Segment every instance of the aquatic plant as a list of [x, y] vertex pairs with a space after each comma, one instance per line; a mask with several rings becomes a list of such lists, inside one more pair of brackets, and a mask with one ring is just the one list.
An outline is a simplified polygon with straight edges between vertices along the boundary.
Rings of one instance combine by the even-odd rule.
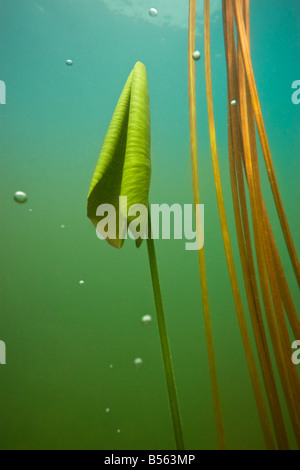
[[[205, 77], [210, 144], [220, 223], [233, 298], [244, 351], [265, 443], [267, 449], [289, 449], [290, 445], [280, 397], [281, 387], [297, 443], [300, 448], [300, 387], [299, 378], [290, 356], [292, 339], [289, 328], [295, 338], [300, 338], [300, 324], [279, 254], [262, 191], [258, 158], [257, 130], [274, 200], [287, 248], [298, 284], [300, 280], [299, 263], [277, 183], [262, 114], [251, 60], [249, 0], [222, 0], [225, 55], [227, 64], [228, 152], [232, 198], [239, 253], [249, 313], [254, 335], [255, 345], [251, 343], [246, 312], [242, 302], [228, 228], [218, 157], [217, 140], [215, 127], [210, 52], [210, 0], [204, 0]], [[142, 205], [148, 207], [148, 220], [139, 219], [139, 223], [150, 236], [146, 236], [150, 269], [172, 419], [177, 449], [184, 449], [181, 419], [160, 286], [154, 242], [151, 236], [151, 219], [148, 200], [151, 173], [150, 156], [150, 115], [146, 71], [144, 65], [138, 62], [129, 76], [116, 108], [101, 151], [88, 196], [88, 217], [112, 246], [122, 248], [127, 227], [137, 217], [127, 208]], [[198, 250], [201, 292], [211, 383], [218, 440], [220, 449], [226, 449], [225, 434], [213, 339], [209, 298], [209, 287], [207, 281], [204, 247]], [[188, 68], [189, 114], [193, 193], [195, 210], [200, 203], [196, 111], [196, 87], [195, 64], [195, 36], [196, 0], [189, 0]], [[108, 237], [105, 231], [104, 213], [97, 213], [97, 207], [104, 203], [113, 205], [118, 214], [115, 237]], [[197, 238], [201, 238], [202, 229], [200, 218], [196, 218]], [[137, 248], [143, 242], [143, 233], [140, 238], [136, 239]], [[276, 380], [275, 363], [277, 368], [280, 384]], [[258, 356], [259, 368], [255, 360], [255, 352]], [[122, 195], [127, 198], [123, 206]], [[249, 200], [250, 214], [247, 205], [247, 196]]]
[[[300, 448], [300, 389], [299, 378], [290, 358], [290, 339], [287, 321], [296, 339], [300, 337], [300, 324], [284, 272], [272, 230], [270, 221], [262, 193], [259, 170], [256, 134], [257, 129], [273, 195], [284, 237], [298, 284], [300, 277], [299, 263], [277, 184], [256, 86], [250, 54], [250, 29], [249, 0], [222, 0], [228, 91], [228, 147], [230, 174], [235, 220], [239, 249], [248, 304], [265, 389], [275, 433], [275, 439], [269, 417], [248, 331], [237, 280], [226, 218], [218, 160], [212, 94], [210, 51], [210, 0], [204, 0], [204, 29], [206, 86], [209, 128], [214, 175], [222, 234], [236, 312], [265, 442], [268, 449], [288, 449], [289, 445], [263, 318], [264, 309], [281, 384], [297, 442]], [[195, 28], [196, 0], [190, 0], [188, 61], [190, 125], [193, 184], [195, 205], [199, 203], [197, 155], [195, 77], [195, 66], [192, 56], [195, 45]], [[203, 249], [198, 252], [204, 314], [217, 428], [220, 448], [224, 448], [224, 436], [209, 313], [207, 285]], [[250, 222], [246, 202], [246, 189], [248, 185], [255, 253], [252, 246]], [[237, 31], [237, 41], [235, 37], [234, 23]], [[259, 289], [262, 295], [263, 305], [260, 300]], [[259, 282], [255, 267], [256, 260]]]
[[[148, 207], [148, 221], [139, 220], [140, 225], [146, 229], [136, 241], [137, 248], [141, 245], [143, 238], [147, 238], [148, 257], [150, 266], [153, 290], [167, 386], [171, 413], [176, 444], [177, 449], [184, 449], [181, 419], [166, 324], [158, 271], [154, 241], [151, 236], [151, 219], [148, 200], [151, 174], [150, 153], [150, 108], [146, 69], [142, 62], [137, 62], [129, 76], [118, 102], [105, 138], [92, 180], [88, 196], [87, 214], [89, 218], [110, 244], [118, 248], [122, 248], [127, 230], [127, 226], [137, 217], [128, 211], [135, 207], [138, 209], [140, 205]], [[107, 221], [103, 220], [104, 213], [99, 214], [98, 209], [102, 204], [109, 204], [114, 207], [119, 216], [116, 220], [116, 232], [114, 237], [108, 237], [105, 228]]]
[[[196, 112], [195, 74], [195, 63], [193, 57], [193, 53], [195, 49], [195, 30], [196, 0], [190, 0], [189, 19], [188, 56], [188, 79], [189, 101], [190, 135], [191, 156], [192, 170], [193, 192], [195, 211], [200, 202], [198, 174], [197, 152], [197, 135]], [[214, 409], [217, 427], [218, 439], [220, 448], [224, 450], [226, 446], [221, 409], [220, 396], [218, 384], [215, 357], [211, 321], [210, 315], [209, 300], [206, 275], [204, 248], [198, 250], [198, 259], [199, 263], [202, 298], [208, 356], [214, 404]], [[195, 231], [199, 234], [202, 230], [199, 220]]]

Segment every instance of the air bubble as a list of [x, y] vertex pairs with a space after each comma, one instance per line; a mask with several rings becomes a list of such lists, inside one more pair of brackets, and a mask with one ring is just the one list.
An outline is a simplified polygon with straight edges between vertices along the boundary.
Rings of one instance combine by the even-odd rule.
[[135, 364], [136, 368], [140, 368], [142, 366], [143, 362], [144, 361], [140, 358], [136, 358], [134, 361], [134, 366]]
[[25, 203], [28, 199], [28, 197], [26, 193], [21, 191], [17, 191], [14, 195], [14, 200], [19, 203]]
[[143, 319], [141, 320], [143, 325], [145, 325], [145, 326], [150, 324], [152, 322], [152, 318], [151, 315], [145, 315], [141, 318]]
[[158, 12], [156, 8], [150, 8], [149, 13], [150, 16], [152, 17], [156, 17], [158, 14]]
[[195, 61], [200, 59], [201, 55], [201, 53], [197, 50], [193, 52], [192, 56]]
[[69, 60], [66, 60], [66, 65], [71, 66], [73, 65], [73, 61], [71, 59], [67, 59]]
[[238, 103], [237, 102], [236, 100], [232, 100], [230, 104], [232, 105], [230, 106], [234, 106]]

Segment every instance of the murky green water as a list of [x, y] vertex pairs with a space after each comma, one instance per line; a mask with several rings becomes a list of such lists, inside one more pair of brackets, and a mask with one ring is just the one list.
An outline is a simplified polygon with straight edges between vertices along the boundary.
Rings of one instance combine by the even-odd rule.
[[[6, 343], [7, 364], [0, 367], [0, 449], [174, 449], [174, 444], [147, 255], [146, 243], [138, 251], [129, 239], [121, 250], [116, 250], [96, 237], [94, 228], [86, 216], [86, 196], [105, 134], [121, 91], [134, 64], [140, 59], [147, 67], [151, 111], [152, 173], [150, 197], [152, 203], [192, 203], [191, 171], [189, 140], [187, 72], [187, 1], [139, 2], [87, 0], [0, 0], [0, 79], [6, 83], [6, 104], [0, 107], [0, 217], [0, 339]], [[200, 17], [196, 42], [201, 58], [196, 62], [200, 193], [205, 209], [205, 246], [208, 282], [217, 365], [228, 448], [265, 448], [238, 327], [228, 275], [218, 215], [210, 151], [205, 93], [203, 27]], [[252, 56], [257, 85], [279, 186], [296, 246], [299, 242], [300, 105], [292, 104], [292, 83], [300, 78], [300, 9], [298, 0], [251, 0]], [[195, 252], [185, 250], [185, 240], [157, 240], [156, 245], [160, 277], [180, 402], [187, 449], [209, 449], [217, 447], [217, 443], [205, 339], [197, 256]], [[229, 226], [241, 290], [248, 322], [251, 327], [242, 279], [232, 205], [227, 152], [227, 87], [220, 2], [212, 2], [212, 67], [215, 116], [221, 173]], [[261, 166], [266, 198], [286, 274], [299, 309], [299, 295], [273, 204], [266, 174]], [[26, 191], [27, 203], [19, 204], [13, 198], [15, 191]], [[140, 321], [144, 315], [152, 315], [153, 322], [146, 326]], [[149, 17], [149, 7], [157, 7], [158, 17]], [[296, 446], [286, 412], [291, 444]], [[142, 358], [143, 364], [137, 368], [134, 363], [135, 358]], [[72, 66], [65, 65], [68, 59], [74, 61]], [[197, 2], [200, 16], [202, 10], [201, 2]]]

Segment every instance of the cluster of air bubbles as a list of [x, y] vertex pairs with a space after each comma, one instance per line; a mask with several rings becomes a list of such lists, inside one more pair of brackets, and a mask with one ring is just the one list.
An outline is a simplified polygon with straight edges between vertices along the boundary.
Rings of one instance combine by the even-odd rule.
[[156, 17], [158, 14], [158, 12], [156, 8], [150, 8], [149, 13], [150, 16], [152, 17]]
[[140, 358], [136, 358], [134, 361], [134, 364], [136, 368], [140, 368], [142, 366], [143, 362], [144, 361]]
[[145, 326], [149, 325], [152, 321], [152, 319], [151, 315], [144, 315], [141, 320], [143, 325]]
[[237, 102], [236, 100], [232, 100], [230, 104], [232, 105], [230, 106], [234, 106], [238, 103]]
[[16, 191], [18, 192], [15, 192], [14, 196], [14, 200], [18, 203], [23, 203], [27, 202], [28, 198], [27, 194], [25, 192], [21, 191]]
[[192, 56], [195, 61], [199, 60], [201, 56], [201, 53], [197, 50], [193, 52]]
[[68, 66], [72, 66], [73, 65], [73, 61], [71, 59], [67, 59], [66, 61], [66, 65]]

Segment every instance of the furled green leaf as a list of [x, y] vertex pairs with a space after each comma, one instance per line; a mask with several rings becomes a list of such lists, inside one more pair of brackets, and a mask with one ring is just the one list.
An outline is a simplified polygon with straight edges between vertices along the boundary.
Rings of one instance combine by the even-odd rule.
[[[134, 204], [142, 204], [147, 207], [151, 173], [150, 152], [150, 111], [146, 69], [142, 62], [137, 62], [129, 76], [118, 102], [105, 138], [99, 158], [92, 180], [88, 196], [88, 216], [96, 227], [102, 217], [96, 215], [97, 207], [102, 204], [110, 204], [115, 207], [117, 216], [117, 233], [116, 239], [106, 239], [109, 243], [116, 247], [121, 248], [124, 240], [119, 238], [123, 228], [119, 226], [119, 210], [124, 220], [129, 224], [134, 217], [128, 217], [128, 208]], [[119, 207], [119, 196], [127, 196], [127, 207]], [[135, 243], [139, 246], [142, 240], [138, 239]]]

